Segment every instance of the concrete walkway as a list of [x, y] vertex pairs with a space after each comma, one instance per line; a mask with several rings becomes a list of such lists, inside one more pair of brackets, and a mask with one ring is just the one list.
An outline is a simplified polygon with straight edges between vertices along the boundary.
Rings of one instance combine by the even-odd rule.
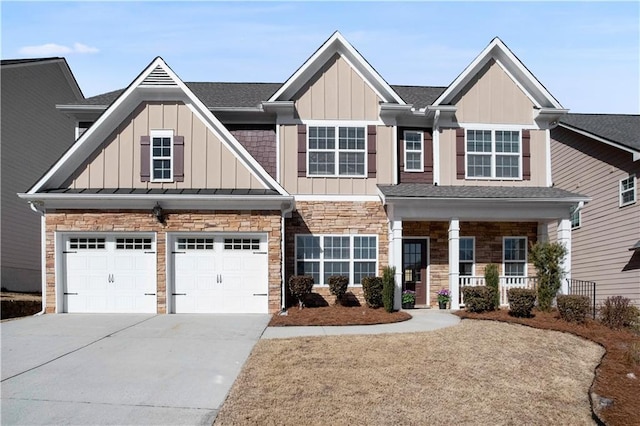
[[367, 334], [402, 333], [428, 331], [456, 325], [460, 322], [460, 318], [446, 310], [420, 309], [408, 311], [412, 316], [411, 320], [396, 323], [372, 325], [346, 326], [317, 326], [295, 327], [267, 327], [262, 336], [263, 339], [285, 338], [309, 336], [346, 335]]

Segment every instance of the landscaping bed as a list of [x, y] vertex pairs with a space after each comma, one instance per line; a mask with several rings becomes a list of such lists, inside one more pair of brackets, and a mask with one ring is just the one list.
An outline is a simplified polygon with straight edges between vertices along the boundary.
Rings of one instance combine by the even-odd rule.
[[[521, 324], [541, 329], [567, 332], [588, 339], [601, 345], [606, 351], [596, 371], [595, 377], [590, 390], [590, 396], [594, 413], [605, 423], [611, 425], [640, 425], [640, 334], [628, 329], [613, 330], [594, 320], [588, 320], [583, 324], [562, 320], [556, 310], [546, 313], [534, 309], [532, 318], [517, 318], [510, 315], [506, 309], [481, 313], [470, 313], [463, 310], [455, 313], [462, 318], [489, 320]], [[628, 376], [631, 372], [636, 378]], [[607, 405], [609, 401], [613, 402]]]
[[365, 306], [348, 306], [335, 305], [323, 307], [308, 307], [301, 309], [297, 307], [291, 307], [286, 311], [286, 315], [274, 314], [268, 326], [328, 326], [381, 324], [405, 321], [411, 318], [410, 314], [404, 311], [400, 311], [389, 313], [382, 308], [373, 309]]
[[0, 293], [0, 305], [1, 320], [32, 315], [39, 312], [42, 307], [42, 296], [38, 293], [24, 293], [6, 292], [4, 291]]

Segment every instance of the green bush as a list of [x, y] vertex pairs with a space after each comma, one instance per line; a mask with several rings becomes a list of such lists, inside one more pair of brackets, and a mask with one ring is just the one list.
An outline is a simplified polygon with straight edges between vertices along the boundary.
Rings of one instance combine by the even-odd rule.
[[395, 267], [387, 266], [383, 268], [383, 274], [382, 278], [383, 286], [382, 298], [384, 307], [387, 312], [393, 312], [394, 308], [395, 279]]
[[559, 313], [562, 319], [569, 322], [576, 322], [583, 323], [590, 309], [590, 301], [587, 296], [575, 295], [557, 295], [557, 305]]
[[536, 291], [531, 289], [517, 288], [512, 288], [507, 291], [507, 295], [509, 304], [509, 311], [512, 316], [521, 317], [531, 317], [531, 313], [536, 301]]
[[468, 286], [462, 288], [465, 307], [465, 310], [469, 312], [482, 312], [494, 310], [494, 294], [495, 290], [491, 287], [485, 286]]
[[336, 296], [335, 304], [343, 304], [344, 298], [345, 292], [346, 294], [349, 278], [346, 276], [337, 275], [333, 275], [328, 277], [328, 282], [330, 293]]
[[598, 309], [600, 320], [603, 324], [613, 329], [618, 329], [626, 327], [633, 327], [638, 325], [640, 312], [637, 307], [630, 304], [630, 299], [620, 296], [614, 296], [606, 299]]
[[531, 247], [530, 252], [530, 259], [537, 271], [537, 286], [538, 306], [540, 310], [550, 312], [554, 300], [561, 285], [561, 281], [564, 275], [562, 267], [562, 262], [567, 252], [565, 246], [561, 243], [538, 242]]
[[374, 308], [378, 308], [383, 306], [383, 281], [381, 277], [368, 276], [362, 278], [362, 284], [364, 297], [366, 302], [369, 307]]
[[311, 292], [314, 282], [313, 277], [308, 275], [294, 275], [289, 278], [289, 290], [293, 296], [297, 297], [299, 308], [305, 307], [305, 302], [307, 297]]
[[499, 286], [499, 275], [498, 266], [495, 264], [487, 264], [485, 268], [484, 277], [486, 286], [490, 287], [494, 289], [494, 309], [498, 309], [500, 305]]

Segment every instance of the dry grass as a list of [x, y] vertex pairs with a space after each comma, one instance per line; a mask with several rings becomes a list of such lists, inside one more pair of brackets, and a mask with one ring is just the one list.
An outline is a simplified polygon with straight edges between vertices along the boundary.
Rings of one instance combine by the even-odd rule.
[[464, 320], [460, 325], [431, 332], [366, 336], [342, 336], [265, 340], [258, 343], [231, 391], [216, 420], [215, 425], [244, 424], [278, 425], [321, 424], [560, 424], [593, 424], [587, 392], [593, 379], [593, 372], [603, 353], [601, 346], [569, 334], [495, 322]]

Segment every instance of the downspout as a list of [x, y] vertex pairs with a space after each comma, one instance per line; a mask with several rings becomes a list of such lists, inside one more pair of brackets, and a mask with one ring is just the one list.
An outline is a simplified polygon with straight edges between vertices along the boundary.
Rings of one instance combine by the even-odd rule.
[[45, 211], [43, 203], [35, 201], [30, 201], [29, 203], [31, 210], [41, 216], [41, 274], [42, 296], [42, 308], [40, 312], [33, 315], [35, 316], [39, 316], [45, 313], [46, 309], [46, 224]]
[[286, 289], [285, 274], [285, 266], [286, 262], [285, 255], [285, 216], [293, 211], [295, 207], [295, 201], [293, 200], [289, 203], [288, 208], [282, 209], [281, 216], [281, 273], [282, 280], [281, 285], [281, 312], [286, 312], [285, 293]]
[[435, 111], [433, 127], [433, 133], [432, 137], [433, 145], [433, 184], [436, 186], [440, 184], [440, 152], [439, 129], [439, 121], [441, 112], [439, 109]]

